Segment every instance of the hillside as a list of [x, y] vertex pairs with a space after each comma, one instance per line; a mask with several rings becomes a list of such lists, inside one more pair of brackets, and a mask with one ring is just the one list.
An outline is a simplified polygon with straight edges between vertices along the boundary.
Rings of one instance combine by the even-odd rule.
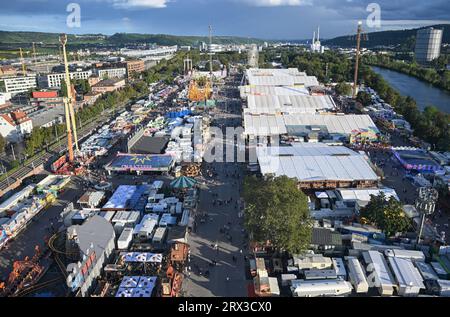
[[[0, 31], [0, 43], [5, 44], [30, 44], [33, 42], [37, 43], [50, 44], [55, 44], [59, 43], [59, 33], [31, 32], [26, 32], [16, 31], [12, 32], [6, 31]], [[106, 36], [99, 34], [94, 35], [85, 35], [81, 36], [75, 35], [68, 35], [68, 41], [75, 44], [96, 43], [103, 42]]]
[[[208, 37], [190, 36], [179, 36], [160, 34], [151, 34], [117, 33], [111, 36], [99, 34], [77, 35], [68, 35], [68, 41], [70, 45], [85, 44], [110, 44], [119, 45], [135, 43], [155, 43], [159, 45], [197, 45], [201, 42], [209, 42]], [[0, 31], [0, 41], [3, 45], [30, 44], [33, 42], [47, 44], [57, 44], [59, 34], [55, 33], [33, 32], [18, 32]], [[219, 44], [227, 44], [234, 43], [238, 44], [253, 43], [262, 43], [262, 40], [247, 38], [227, 36], [214, 37], [213, 42]]]
[[[417, 30], [422, 28], [417, 28], [415, 29], [389, 31], [373, 32], [367, 34], [367, 40], [362, 41], [362, 46], [364, 47], [371, 48], [377, 46], [396, 46], [400, 45], [410, 49], [414, 47], [416, 34]], [[330, 46], [351, 47], [355, 46], [355, 35], [348, 35], [346, 36], [336, 37], [336, 38], [323, 41], [324, 44]], [[434, 25], [433, 28], [441, 28], [444, 30], [442, 43], [450, 43], [450, 25]]]
[[[142, 34], [116, 33], [108, 38], [107, 42], [111, 44], [143, 43], [155, 43], [159, 45], [190, 45], [192, 46], [197, 45], [201, 42], [205, 42], [208, 43], [209, 41], [208, 37], [192, 36], [178, 36], [162, 34]], [[264, 41], [257, 39], [228, 36], [215, 36], [212, 41], [217, 44], [232, 44], [261, 43]]]

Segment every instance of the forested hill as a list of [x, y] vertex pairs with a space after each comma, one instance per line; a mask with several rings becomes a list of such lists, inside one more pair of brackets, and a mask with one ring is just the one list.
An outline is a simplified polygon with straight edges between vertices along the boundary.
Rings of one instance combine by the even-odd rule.
[[[192, 36], [180, 36], [160, 34], [117, 33], [111, 36], [99, 34], [73, 35], [68, 35], [68, 41], [70, 45], [83, 44], [117, 44], [115, 45], [138, 43], [154, 43], [160, 45], [198, 45], [201, 41], [208, 43], [209, 41], [208, 37]], [[0, 31], [0, 43], [5, 44], [31, 44], [32, 42], [46, 44], [57, 44], [59, 34], [55, 33], [10, 31]], [[238, 44], [256, 43], [260, 44], [264, 41], [258, 39], [229, 36], [213, 36], [213, 42], [217, 44], [229, 44], [233, 43]]]
[[[420, 28], [414, 29], [389, 31], [373, 32], [367, 34], [367, 38], [361, 42], [363, 47], [371, 48], [377, 46], [403, 46], [406, 48], [413, 48], [415, 44], [416, 33]], [[333, 38], [335, 39], [324, 40], [324, 45], [330, 46], [351, 47], [355, 46], [355, 35], [350, 35]], [[435, 25], [431, 27], [444, 29], [442, 43], [446, 44], [450, 43], [450, 25]]]

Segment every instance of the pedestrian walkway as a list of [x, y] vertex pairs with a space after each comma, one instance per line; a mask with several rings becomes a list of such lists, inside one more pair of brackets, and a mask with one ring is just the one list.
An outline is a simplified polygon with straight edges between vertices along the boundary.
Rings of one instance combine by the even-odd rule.
[[246, 241], [243, 232], [242, 219], [238, 217], [239, 213], [237, 201], [240, 197], [239, 190], [242, 180], [242, 174], [237, 163], [220, 163], [216, 162], [211, 164], [204, 163], [216, 174], [211, 177], [204, 173], [206, 179], [200, 179], [200, 183], [204, 183], [200, 190], [198, 213], [203, 213], [207, 215], [205, 223], [198, 223], [195, 231], [188, 238], [191, 249], [190, 263], [183, 286], [185, 295], [189, 297], [204, 297], [208, 296], [231, 297], [247, 297], [247, 283], [245, 273], [244, 249]]

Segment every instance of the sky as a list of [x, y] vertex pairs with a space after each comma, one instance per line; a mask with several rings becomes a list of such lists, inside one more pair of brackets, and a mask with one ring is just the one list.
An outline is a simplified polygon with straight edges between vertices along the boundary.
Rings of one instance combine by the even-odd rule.
[[[312, 39], [313, 32], [319, 25], [321, 38], [328, 38], [355, 33], [357, 22], [361, 19], [366, 32], [371, 32], [390, 29], [403, 29], [435, 24], [450, 23], [450, 0], [260, 0], [68, 0], [2, 0], [0, 4], [0, 30], [16, 31], [66, 32], [76, 34], [99, 33], [110, 35], [118, 32], [125, 33], [134, 33], [188, 35], [208, 35], [208, 25], [212, 24], [214, 35], [229, 35], [267, 39]], [[80, 28], [67, 23], [67, 8], [72, 2], [80, 7]], [[369, 15], [371, 19], [367, 22]]]

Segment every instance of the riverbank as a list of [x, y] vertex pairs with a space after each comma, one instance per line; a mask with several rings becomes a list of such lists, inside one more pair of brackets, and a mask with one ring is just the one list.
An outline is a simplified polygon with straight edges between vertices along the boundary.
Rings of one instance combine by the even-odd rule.
[[[450, 151], [450, 130], [447, 128], [450, 123], [450, 114], [442, 111], [435, 107], [426, 106], [423, 111], [419, 109], [415, 100], [411, 95], [413, 94], [412, 87], [406, 85], [405, 89], [406, 93], [402, 94], [391, 86], [389, 82], [383, 78], [383, 76], [377, 73], [370, 67], [366, 65], [362, 65], [362, 81], [368, 86], [377, 91], [381, 98], [394, 107], [395, 111], [403, 116], [411, 125], [414, 131], [414, 135], [431, 144], [432, 149], [446, 151]], [[399, 74], [405, 76], [407, 75]]]
[[423, 82], [431, 85], [436, 88], [441, 89], [445, 91], [450, 93], [450, 71], [447, 70], [439, 71], [433, 68], [428, 68], [409, 63], [387, 59], [375, 59], [368, 57], [364, 61], [367, 65], [374, 66], [398, 72], [408, 76], [413, 77]]
[[423, 111], [425, 107], [433, 105], [443, 112], [450, 113], [450, 92], [437, 88], [426, 82], [420, 80], [413, 76], [410, 76], [400, 72], [387, 68], [375, 66], [371, 66], [371, 69], [376, 73], [380, 75], [395, 89], [402, 95], [412, 97], [417, 103], [419, 109]]

